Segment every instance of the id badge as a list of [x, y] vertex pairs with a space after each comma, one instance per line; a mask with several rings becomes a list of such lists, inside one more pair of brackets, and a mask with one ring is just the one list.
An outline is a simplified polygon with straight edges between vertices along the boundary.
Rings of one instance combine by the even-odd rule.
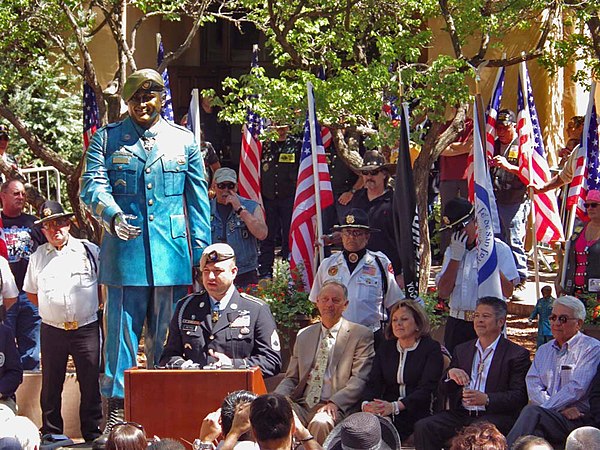
[[588, 281], [588, 292], [600, 292], [600, 278], [590, 278]]

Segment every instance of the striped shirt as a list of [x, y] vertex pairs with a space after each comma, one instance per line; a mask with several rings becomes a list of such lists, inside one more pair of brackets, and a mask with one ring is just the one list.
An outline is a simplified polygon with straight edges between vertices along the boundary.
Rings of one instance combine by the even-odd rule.
[[555, 339], [541, 346], [537, 351], [530, 369], [527, 374], [526, 381], [530, 403], [551, 410], [560, 411], [567, 407], [576, 406], [580, 412], [585, 413], [589, 411], [589, 404], [588, 397], [590, 385], [600, 361], [600, 341], [579, 332], [560, 348]]

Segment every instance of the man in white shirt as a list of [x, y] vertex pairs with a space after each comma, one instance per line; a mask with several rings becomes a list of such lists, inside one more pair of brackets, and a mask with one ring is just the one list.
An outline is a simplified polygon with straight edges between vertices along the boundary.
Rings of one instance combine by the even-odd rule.
[[[443, 299], [449, 299], [450, 311], [445, 330], [444, 344], [451, 353], [457, 345], [477, 337], [473, 325], [473, 316], [478, 296], [478, 272], [476, 237], [477, 233], [473, 205], [466, 199], [456, 197], [447, 203], [442, 219], [443, 225], [440, 231], [450, 228], [452, 232], [451, 242], [444, 255], [443, 266], [436, 279], [439, 297]], [[505, 299], [511, 296], [515, 285], [519, 283], [519, 275], [510, 248], [499, 239], [495, 238], [495, 243], [500, 273], [500, 281]]]
[[509, 446], [521, 435], [532, 434], [543, 437], [551, 443], [560, 446], [564, 445], [566, 437], [575, 428], [586, 425], [585, 415], [590, 412], [590, 398], [591, 383], [596, 373], [600, 358], [600, 343], [597, 339], [580, 333], [586, 314], [585, 307], [579, 299], [571, 296], [564, 296], [554, 300], [552, 313], [549, 318], [554, 339], [538, 349], [526, 379], [529, 404], [522, 412], [507, 438]]
[[31, 255], [24, 282], [24, 289], [32, 303], [38, 306], [42, 320], [41, 331], [42, 384], [41, 397], [42, 421], [41, 434], [63, 434], [63, 420], [61, 414], [61, 398], [68, 356], [72, 356], [76, 367], [81, 396], [80, 418], [82, 437], [87, 441], [92, 441], [100, 435], [99, 427], [102, 417], [99, 380], [100, 332], [97, 314], [99, 305], [97, 274], [99, 248], [88, 241], [77, 239], [69, 234], [72, 213], [65, 213], [61, 205], [53, 201], [46, 201], [42, 206], [38, 223], [42, 225], [42, 231], [49, 242], [42, 245]]

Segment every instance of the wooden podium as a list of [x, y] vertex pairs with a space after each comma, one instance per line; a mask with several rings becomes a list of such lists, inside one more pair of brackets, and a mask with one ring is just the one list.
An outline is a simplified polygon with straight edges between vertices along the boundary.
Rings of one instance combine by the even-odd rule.
[[143, 425], [148, 437], [157, 436], [164, 438], [184, 439], [191, 442], [198, 437], [202, 421], [207, 414], [219, 408], [225, 396], [234, 391], [244, 389], [260, 395], [267, 392], [260, 369], [256, 367], [250, 369], [230, 370], [156, 370], [130, 369], [125, 372], [125, 420], [137, 422]]

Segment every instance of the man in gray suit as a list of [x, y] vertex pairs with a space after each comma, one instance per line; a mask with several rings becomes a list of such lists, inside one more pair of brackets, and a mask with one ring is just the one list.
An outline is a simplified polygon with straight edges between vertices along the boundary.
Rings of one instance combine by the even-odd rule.
[[348, 304], [346, 286], [336, 281], [326, 281], [318, 294], [316, 304], [321, 316], [321, 322], [314, 324], [299, 331], [294, 348], [292, 357], [285, 376], [274, 392], [289, 396], [293, 403], [294, 410], [317, 441], [322, 444], [333, 427], [345, 417], [357, 409], [370, 372], [374, 356], [373, 333], [367, 327], [347, 321], [341, 316]]

